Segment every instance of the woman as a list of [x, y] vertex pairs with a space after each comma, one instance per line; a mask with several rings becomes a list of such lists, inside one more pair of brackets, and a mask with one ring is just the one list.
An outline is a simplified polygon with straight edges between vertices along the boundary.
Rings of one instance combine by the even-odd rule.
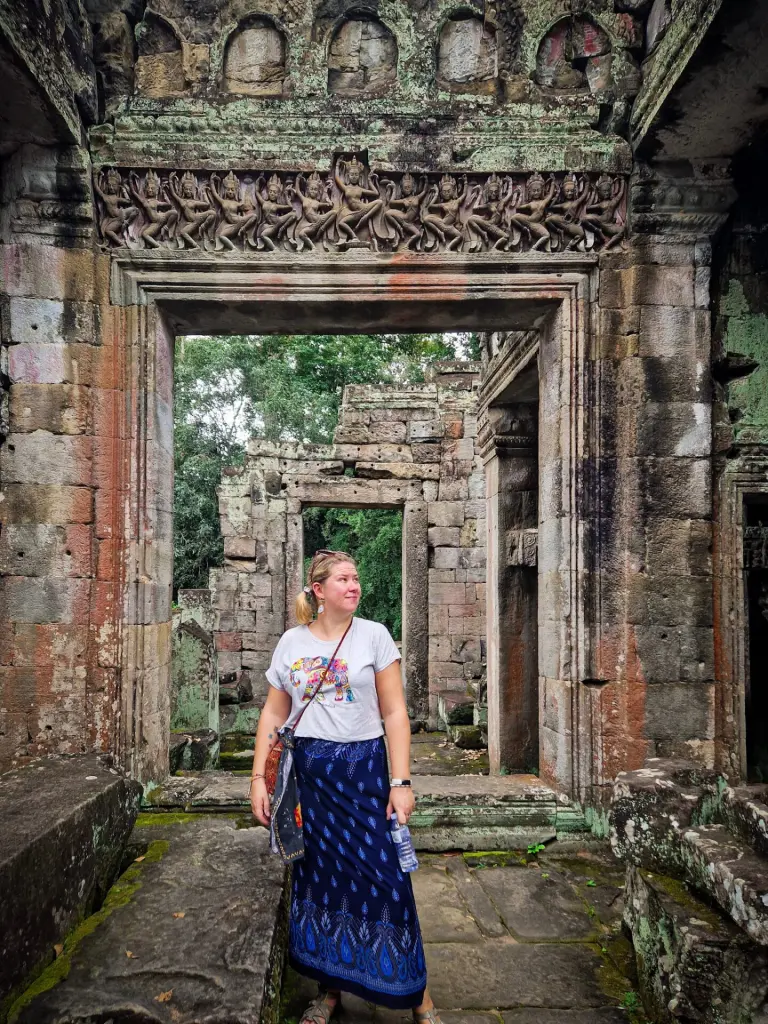
[[[255, 818], [269, 825], [270, 805], [264, 775], [267, 754], [278, 739], [278, 730], [290, 717], [291, 723], [311, 697], [323, 670], [350, 626], [317, 696], [310, 703], [297, 726], [295, 760], [304, 826], [305, 857], [294, 865], [290, 914], [289, 961], [296, 971], [319, 982], [319, 994], [303, 1014], [300, 1024], [327, 1024], [339, 1003], [341, 989], [392, 1009], [411, 1008], [416, 1022], [441, 1024], [426, 987], [424, 954], [410, 876], [400, 870], [389, 817], [395, 812], [401, 825], [408, 821], [415, 803], [409, 780], [410, 732], [397, 649], [386, 627], [354, 616], [362, 594], [354, 560], [343, 552], [318, 551], [312, 560], [306, 586], [295, 602], [299, 626], [287, 631], [278, 642], [267, 677], [271, 687], [257, 727], [250, 800]], [[388, 784], [385, 730], [393, 775]]]

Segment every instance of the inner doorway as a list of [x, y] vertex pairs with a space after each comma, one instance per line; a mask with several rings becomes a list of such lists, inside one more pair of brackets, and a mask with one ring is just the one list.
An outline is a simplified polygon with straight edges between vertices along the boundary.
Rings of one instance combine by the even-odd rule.
[[539, 522], [539, 341], [534, 331], [491, 334], [488, 340], [488, 355], [498, 383], [482, 412], [483, 432], [482, 452], [485, 466], [488, 513], [488, 628], [495, 641], [488, 649], [489, 756], [492, 769], [509, 773], [539, 774], [539, 711], [540, 675], [546, 687], [548, 648], [540, 642], [538, 592], [541, 567], [538, 556]]
[[309, 506], [303, 511], [305, 580], [312, 554], [319, 549], [346, 551], [357, 563], [363, 593], [357, 615], [385, 624], [397, 645], [402, 646], [403, 603], [404, 599], [402, 563], [403, 539], [403, 515], [401, 509], [365, 508], [356, 509]]

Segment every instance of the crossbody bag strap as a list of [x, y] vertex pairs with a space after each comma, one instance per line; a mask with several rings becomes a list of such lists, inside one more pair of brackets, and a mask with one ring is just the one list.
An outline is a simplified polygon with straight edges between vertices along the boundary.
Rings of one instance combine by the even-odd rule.
[[309, 700], [304, 706], [292, 727], [294, 733], [298, 726], [300, 719], [311, 703], [320, 691], [324, 683], [328, 673], [343, 643], [351, 629], [353, 620], [351, 620], [347, 628], [341, 638], [330, 660], [325, 667], [321, 675], [321, 677], [315, 690]]

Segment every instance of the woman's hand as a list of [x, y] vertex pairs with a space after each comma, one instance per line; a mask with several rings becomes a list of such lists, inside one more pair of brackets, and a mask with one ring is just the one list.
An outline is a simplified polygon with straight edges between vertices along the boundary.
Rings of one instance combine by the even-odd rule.
[[269, 827], [271, 814], [270, 800], [268, 794], [265, 780], [262, 778], [252, 779], [250, 794], [250, 802], [253, 815], [264, 827]]
[[399, 786], [395, 786], [390, 789], [390, 796], [386, 812], [388, 823], [393, 812], [397, 814], [399, 824], [407, 824], [415, 806], [415, 797], [411, 787]]

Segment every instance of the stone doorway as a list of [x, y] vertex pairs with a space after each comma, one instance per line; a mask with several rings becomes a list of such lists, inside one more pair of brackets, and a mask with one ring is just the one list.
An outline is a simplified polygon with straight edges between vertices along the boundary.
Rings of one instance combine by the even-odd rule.
[[[560, 553], [549, 574], [543, 600], [539, 573], [539, 618], [551, 621], [555, 656], [545, 674], [538, 658], [538, 692], [543, 711], [537, 728], [531, 711], [526, 750], [539, 746], [541, 776], [569, 794], [588, 784], [592, 759], [574, 722], [590, 698], [580, 681], [597, 673], [590, 667], [592, 612], [587, 606], [585, 531], [577, 529], [567, 540], [557, 534], [585, 513], [581, 455], [587, 438], [584, 401], [589, 280], [596, 258], [590, 254], [494, 254], [468, 263], [460, 254], [399, 256], [396, 271], [386, 254], [356, 253], [304, 257], [300, 265], [278, 254], [268, 258], [230, 253], [225, 261], [209, 254], [138, 252], [113, 254], [111, 288], [120, 347], [125, 351], [130, 396], [124, 429], [131, 446], [124, 467], [129, 514], [122, 546], [126, 602], [119, 619], [122, 699], [120, 756], [139, 779], [164, 778], [167, 764], [171, 530], [170, 511], [172, 440], [168, 435], [174, 338], [187, 333], [334, 332], [511, 330], [542, 348], [541, 418], [557, 441], [540, 456], [541, 469], [553, 483], [539, 524]], [[430, 524], [430, 506], [452, 505], [446, 494], [429, 499], [425, 487], [434, 481], [398, 471], [383, 479], [345, 479], [341, 486], [359, 490], [340, 501], [317, 489], [335, 485], [332, 480], [285, 472], [285, 451], [252, 451], [263, 464], [263, 537], [284, 546], [285, 573], [276, 593], [270, 592], [272, 621], [259, 656], [267, 657], [272, 638], [285, 627], [288, 595], [300, 585], [301, 506], [321, 503], [402, 507], [405, 515], [404, 560], [413, 559], [415, 584], [428, 578], [429, 529], [451, 528], [441, 517]], [[406, 600], [404, 666], [411, 679], [412, 713], [429, 716], [433, 690], [424, 671], [424, 650], [451, 631], [450, 605], [459, 603], [452, 584], [443, 584], [432, 607], [428, 587]], [[496, 360], [491, 359], [479, 403], [506, 403]], [[232, 496], [240, 506], [251, 501], [251, 480]], [[459, 480], [462, 499], [478, 501], [477, 522], [486, 508], [481, 491], [472, 500]], [[473, 603], [482, 604], [482, 584], [474, 583]], [[529, 562], [533, 534], [522, 537]], [[382, 392], [378, 402], [386, 407], [394, 396]], [[302, 452], [300, 461], [313, 461], [318, 453]], [[461, 474], [462, 453], [455, 452], [456, 472]], [[424, 395], [407, 398], [423, 409]], [[489, 654], [498, 640], [489, 630]], [[529, 659], [526, 679], [534, 677]], [[527, 599], [529, 623], [535, 620]], [[336, 435], [339, 444], [355, 444]], [[245, 485], [232, 479], [235, 491]]]
[[489, 541], [488, 590], [489, 634], [498, 638], [489, 649], [488, 693], [489, 709], [489, 753], [492, 769], [537, 774], [539, 765], [539, 675], [546, 676], [548, 630], [541, 632], [544, 651], [540, 651], [538, 614], [539, 438], [539, 341], [536, 332], [491, 335], [487, 343], [501, 387], [495, 389], [482, 413], [481, 450], [485, 464]]

